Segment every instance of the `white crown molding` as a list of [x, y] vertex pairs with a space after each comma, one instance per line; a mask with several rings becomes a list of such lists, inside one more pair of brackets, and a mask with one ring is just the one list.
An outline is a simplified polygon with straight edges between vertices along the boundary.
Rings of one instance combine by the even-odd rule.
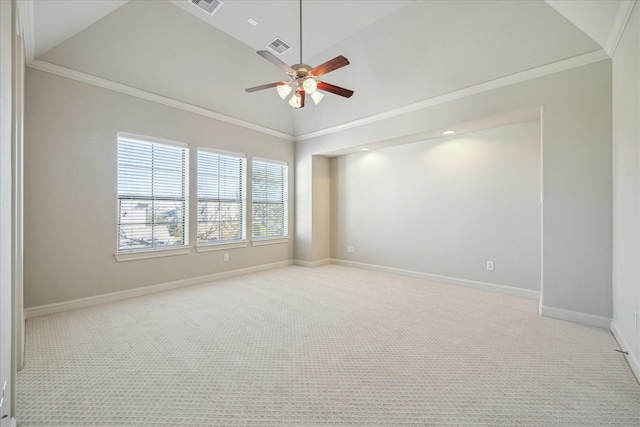
[[610, 58], [602, 49], [591, 52], [524, 71], [455, 91], [394, 109], [320, 130], [297, 136], [295, 141], [302, 141], [338, 132], [368, 124], [430, 107], [514, 84], [583, 66]]
[[109, 293], [82, 298], [61, 302], [26, 308], [25, 311], [25, 318], [28, 319], [67, 311], [82, 308], [113, 302], [180, 288], [207, 283], [257, 272], [270, 270], [293, 265], [293, 260], [287, 260], [274, 263], [261, 265], [185, 279], [160, 284], [141, 287], [128, 290]]
[[22, 0], [17, 2], [19, 23], [25, 48], [26, 62], [28, 67], [144, 99], [267, 134], [291, 141], [301, 141], [338, 132], [462, 98], [487, 91], [592, 63], [612, 57], [637, 0], [621, 0], [605, 49], [595, 51], [473, 86], [391, 110], [298, 136], [291, 135], [219, 113], [112, 81], [40, 60], [35, 58], [34, 0]]
[[612, 319], [607, 317], [600, 316], [553, 307], [542, 305], [540, 307], [540, 315], [546, 317], [557, 319], [599, 328], [609, 330], [611, 329], [611, 325]]
[[152, 93], [136, 88], [82, 72], [37, 59], [34, 59], [26, 64], [30, 68], [67, 78], [81, 82], [150, 101], [224, 122], [280, 138], [291, 141], [295, 141], [294, 136], [272, 129], [239, 119], [235, 118], [187, 103]]
[[610, 32], [607, 39], [604, 49], [607, 54], [612, 58], [629, 19], [632, 13], [636, 0], [624, 0], [619, 3], [617, 12]]
[[274, 136], [291, 141], [302, 141], [338, 132], [394, 117], [477, 94], [586, 65], [611, 58], [604, 50], [597, 50], [591, 52], [479, 84], [394, 109], [298, 136], [291, 135], [196, 106], [92, 75], [37, 59], [28, 62], [27, 66], [31, 68], [96, 86], [183, 110]]
[[35, 52], [35, 32], [34, 9], [34, 0], [23, 0], [15, 2], [17, 6], [17, 16], [19, 28], [19, 32], [23, 41], [25, 53], [25, 59], [27, 63], [31, 62], [34, 58]]
[[[539, 291], [491, 283], [439, 275], [410, 270], [364, 263], [332, 258], [330, 263], [333, 264], [358, 268], [398, 275], [419, 278], [447, 284], [494, 292], [504, 294], [531, 299], [539, 299], [540, 295]], [[296, 264], [306, 266], [301, 260], [296, 260]]]

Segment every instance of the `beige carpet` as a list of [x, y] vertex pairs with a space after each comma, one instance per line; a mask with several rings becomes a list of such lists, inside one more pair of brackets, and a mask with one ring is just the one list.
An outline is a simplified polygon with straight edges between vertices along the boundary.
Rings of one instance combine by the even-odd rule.
[[610, 332], [537, 316], [537, 301], [333, 265], [313, 269], [289, 267], [96, 307], [32, 319], [27, 322], [26, 368], [18, 374], [18, 426], [375, 426], [420, 425], [594, 425], [640, 426], [640, 388]]

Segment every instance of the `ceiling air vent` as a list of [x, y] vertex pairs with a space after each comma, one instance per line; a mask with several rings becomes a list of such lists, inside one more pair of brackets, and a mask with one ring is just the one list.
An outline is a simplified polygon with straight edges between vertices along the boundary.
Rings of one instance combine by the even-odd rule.
[[187, 0], [192, 4], [212, 15], [219, 10], [219, 9], [223, 4], [223, 2], [219, 0]]
[[276, 53], [280, 54], [280, 55], [286, 52], [291, 49], [291, 46], [286, 42], [279, 38], [277, 38], [267, 45], [268, 48]]

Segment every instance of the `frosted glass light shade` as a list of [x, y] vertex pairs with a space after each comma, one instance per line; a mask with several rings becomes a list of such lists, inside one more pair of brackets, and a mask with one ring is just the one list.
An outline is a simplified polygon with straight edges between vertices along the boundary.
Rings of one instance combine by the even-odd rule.
[[320, 103], [320, 101], [324, 98], [324, 94], [323, 94], [320, 92], [316, 91], [310, 95], [316, 105]]
[[307, 94], [311, 95], [315, 93], [317, 89], [317, 83], [315, 79], [311, 78], [306, 78], [302, 84], [303, 88]]
[[299, 93], [297, 91], [291, 98], [289, 102], [290, 105], [295, 108], [300, 108], [301, 106], [301, 97]]
[[277, 91], [279, 96], [283, 99], [284, 99], [291, 93], [292, 89], [290, 85], [288, 84], [282, 84], [277, 86]]

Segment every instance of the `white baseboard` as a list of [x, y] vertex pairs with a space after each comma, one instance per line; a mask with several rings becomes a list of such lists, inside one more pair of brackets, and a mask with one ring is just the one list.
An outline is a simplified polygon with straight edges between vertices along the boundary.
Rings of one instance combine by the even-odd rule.
[[331, 259], [325, 259], [321, 260], [312, 262], [301, 260], [295, 260], [294, 263], [296, 265], [312, 268], [321, 266], [331, 264]]
[[633, 352], [631, 346], [629, 345], [617, 326], [615, 320], [611, 320], [611, 331], [613, 334], [621, 349], [622, 350], [628, 352], [628, 354], [624, 355], [632, 371], [636, 377], [639, 383], [640, 381], [640, 357]]
[[600, 328], [610, 330], [611, 326], [611, 318], [563, 309], [541, 305], [540, 308], [540, 315], [543, 316], [561, 320], [569, 321], [571, 322]]
[[331, 263], [346, 266], [366, 269], [405, 276], [421, 278], [433, 281], [489, 291], [532, 299], [539, 299], [540, 295], [540, 291], [531, 290], [508, 286], [465, 279], [451, 277], [408, 270], [376, 265], [336, 259], [331, 259]]
[[81, 298], [68, 301], [32, 307], [25, 309], [25, 318], [28, 319], [71, 310], [113, 302], [117, 301], [151, 294], [168, 290], [176, 289], [210, 282], [251, 273], [274, 269], [288, 266], [293, 264], [292, 260], [278, 262], [240, 269], [180, 280], [122, 291]]

